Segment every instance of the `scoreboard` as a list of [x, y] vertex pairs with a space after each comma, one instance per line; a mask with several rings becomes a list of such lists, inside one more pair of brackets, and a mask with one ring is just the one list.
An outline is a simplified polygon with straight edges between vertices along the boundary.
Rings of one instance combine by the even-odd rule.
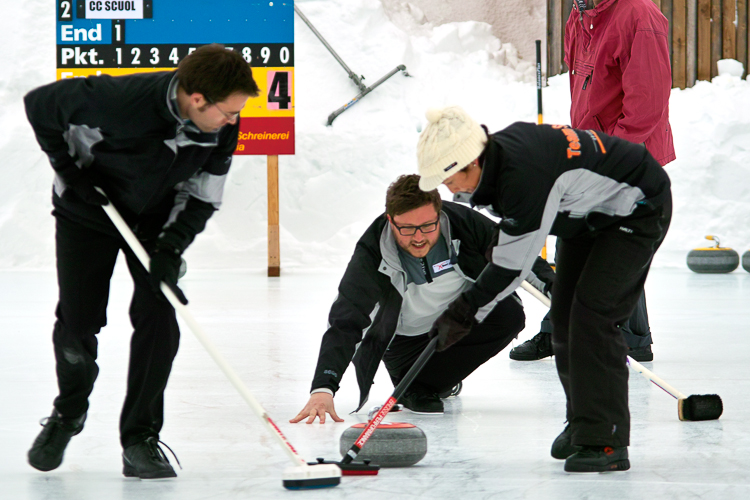
[[174, 70], [182, 59], [202, 44], [219, 43], [240, 53], [252, 65], [254, 78], [260, 89], [259, 97], [249, 99], [240, 116], [240, 136], [235, 154], [256, 155], [295, 154], [294, 113], [294, 1], [215, 0], [57, 0], [56, 49], [58, 79], [104, 74], [121, 75], [139, 72]]

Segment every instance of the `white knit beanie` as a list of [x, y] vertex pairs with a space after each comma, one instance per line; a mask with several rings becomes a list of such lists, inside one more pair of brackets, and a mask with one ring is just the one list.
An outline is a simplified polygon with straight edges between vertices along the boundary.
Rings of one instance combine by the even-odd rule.
[[419, 187], [424, 191], [430, 191], [435, 189], [446, 179], [465, 167], [481, 155], [488, 139], [484, 129], [478, 124], [461, 108], [457, 106], [451, 106], [441, 109], [429, 109], [426, 113], [426, 117], [429, 122], [420, 135], [417, 147], [418, 167], [420, 176]]

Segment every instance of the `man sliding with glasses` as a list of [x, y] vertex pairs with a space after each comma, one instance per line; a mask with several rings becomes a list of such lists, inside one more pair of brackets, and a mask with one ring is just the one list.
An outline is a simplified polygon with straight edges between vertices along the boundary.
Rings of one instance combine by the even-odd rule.
[[[365, 403], [379, 365], [383, 360], [394, 385], [398, 384], [429, 342], [428, 333], [437, 317], [465, 290], [473, 283], [487, 264], [486, 249], [492, 247], [495, 224], [483, 215], [464, 206], [442, 201], [436, 189], [425, 193], [419, 189], [419, 175], [406, 175], [398, 178], [388, 189], [386, 197], [386, 212], [374, 221], [357, 243], [338, 290], [338, 295], [329, 313], [329, 327], [323, 337], [309, 401], [291, 422], [313, 422], [317, 417], [324, 424], [327, 412], [337, 422], [343, 421], [335, 412], [333, 398], [349, 362], [354, 364], [360, 389], [359, 411]], [[444, 410], [442, 398], [457, 395], [463, 379], [503, 349], [524, 327], [525, 316], [520, 300], [513, 294], [496, 304], [485, 320], [472, 328], [472, 332], [446, 352], [435, 353], [399, 401], [414, 413], [442, 414]]]

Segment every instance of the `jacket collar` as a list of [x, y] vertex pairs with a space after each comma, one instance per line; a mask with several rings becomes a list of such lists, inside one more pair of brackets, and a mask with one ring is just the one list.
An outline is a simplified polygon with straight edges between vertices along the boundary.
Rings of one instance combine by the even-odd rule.
[[[386, 223], [381, 233], [380, 244], [380, 248], [383, 261], [392, 268], [398, 271], [403, 271], [398, 254], [398, 245], [386, 217]], [[450, 222], [446, 213], [441, 210], [439, 218], [440, 220], [440, 231], [447, 246], [452, 263], [455, 259], [456, 251], [451, 240]]]
[[[484, 150], [479, 159], [482, 166], [482, 170], [480, 175], [480, 179], [470, 199], [471, 207], [482, 207], [492, 205], [495, 198], [499, 173], [503, 159], [503, 154], [502, 149], [493, 136], [488, 133], [488, 140]], [[487, 131], [486, 127], [482, 127]]]
[[[615, 4], [618, 0], [603, 0], [595, 7], [590, 9], [586, 9], [585, 14], [590, 17], [596, 17]], [[574, 3], [574, 9], [580, 13], [580, 10], [576, 2], [572, 2]]]

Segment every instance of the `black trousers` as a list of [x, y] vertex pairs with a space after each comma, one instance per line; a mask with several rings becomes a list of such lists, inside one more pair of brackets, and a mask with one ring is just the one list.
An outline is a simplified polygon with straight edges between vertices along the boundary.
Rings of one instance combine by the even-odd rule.
[[[644, 290], [640, 295], [633, 313], [621, 329], [624, 339], [629, 348], [638, 348], [648, 346], [653, 343], [649, 324]], [[552, 323], [548, 312], [541, 322], [540, 332], [545, 333], [552, 333]]]
[[[482, 323], [475, 325], [469, 334], [445, 351], [435, 353], [414, 380], [413, 384], [419, 384], [437, 393], [449, 390], [488, 360], [496, 355], [512, 341], [525, 326], [525, 317], [520, 300], [514, 295], [498, 303]], [[403, 377], [426, 347], [430, 340], [427, 334], [415, 336], [395, 336], [385, 354], [383, 360], [395, 387]]]
[[552, 341], [558, 373], [567, 398], [567, 419], [571, 425], [573, 445], [629, 446], [630, 417], [628, 406], [628, 371], [626, 360], [628, 348], [620, 330], [631, 315], [642, 292], [653, 256], [666, 234], [671, 217], [671, 197], [664, 205], [645, 215], [627, 218], [609, 227], [578, 237], [561, 239], [556, 259], [556, 278], [552, 293], [551, 317], [553, 326]]
[[[163, 395], [179, 343], [179, 332], [174, 309], [163, 297], [157, 296], [149, 284], [147, 272], [112, 226], [108, 231], [82, 224], [56, 213], [56, 243], [59, 295], [53, 337], [59, 393], [54, 402], [55, 409], [64, 416], [77, 417], [88, 410], [88, 399], [99, 371], [97, 364], [97, 333], [107, 324], [106, 313], [110, 282], [118, 253], [123, 249], [134, 284], [134, 290], [129, 313], [134, 330], [131, 340], [127, 390], [120, 422], [121, 443], [124, 448], [153, 436], [157, 438], [163, 424]], [[158, 216], [159, 222], [152, 227], [157, 231], [164, 218]]]

